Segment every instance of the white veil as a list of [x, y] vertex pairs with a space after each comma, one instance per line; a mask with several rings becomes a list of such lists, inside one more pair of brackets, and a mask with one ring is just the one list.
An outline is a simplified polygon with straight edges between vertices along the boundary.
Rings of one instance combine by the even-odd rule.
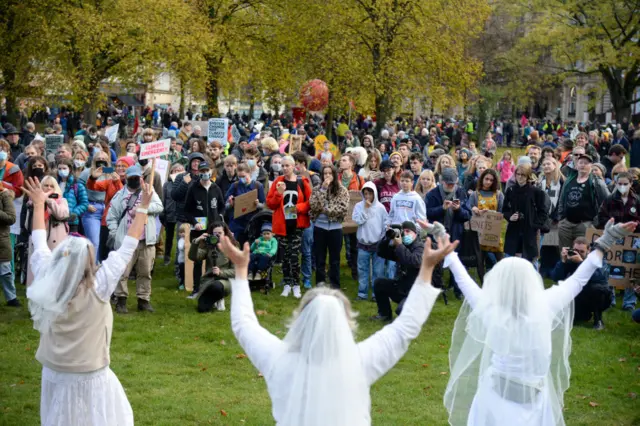
[[47, 331], [56, 318], [66, 312], [68, 304], [75, 295], [79, 284], [92, 269], [93, 260], [91, 244], [86, 238], [69, 236], [54, 249], [48, 263], [40, 267], [32, 283], [27, 289], [27, 297], [29, 301], [29, 308], [34, 324], [34, 328], [42, 333]]
[[346, 315], [351, 315], [349, 306], [338, 296], [331, 294], [335, 290], [317, 289], [304, 295], [310, 299], [306, 305], [304, 298], [301, 303], [302, 309], [284, 339], [288, 349], [282, 357], [275, 362], [272, 374], [276, 377], [289, 377], [290, 381], [286, 395], [281, 403], [284, 407], [282, 415], [278, 419], [278, 426], [354, 426], [370, 424], [370, 404], [369, 393], [350, 322]]
[[[450, 425], [548, 424], [563, 425], [562, 415], [563, 395], [569, 385], [570, 369], [568, 359], [571, 349], [570, 333], [573, 320], [573, 302], [560, 312], [552, 312], [545, 298], [543, 281], [529, 261], [513, 257], [500, 261], [485, 277], [482, 295], [473, 309], [465, 300], [455, 324], [450, 351], [451, 376], [444, 396], [444, 403], [449, 413]], [[540, 418], [552, 419], [552, 423], [540, 422]]]

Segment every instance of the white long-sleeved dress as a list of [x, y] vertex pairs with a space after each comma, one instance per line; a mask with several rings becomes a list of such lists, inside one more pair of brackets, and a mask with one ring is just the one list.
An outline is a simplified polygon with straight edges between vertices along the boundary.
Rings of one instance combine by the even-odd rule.
[[[254, 309], [247, 280], [232, 280], [232, 295], [231, 318], [233, 332], [255, 367], [264, 375], [272, 403], [272, 413], [277, 423], [281, 421], [289, 395], [291, 378], [297, 372], [292, 369], [277, 369], [286, 374], [274, 376], [274, 363], [281, 359], [287, 348], [284, 342], [259, 325]], [[417, 337], [431, 310], [440, 292], [429, 284], [417, 281], [413, 286], [404, 305], [402, 313], [395, 321], [357, 345], [359, 355], [365, 376], [365, 380], [368, 387], [389, 371], [406, 352], [411, 340]], [[366, 412], [358, 413], [357, 417], [362, 420], [356, 426], [369, 425], [371, 422], [369, 408]], [[345, 411], [355, 408], [344, 406]]]
[[[551, 398], [555, 391], [548, 379], [551, 362], [551, 352], [545, 349], [530, 347], [526, 352], [505, 356], [492, 355], [491, 365], [478, 380], [477, 390], [468, 415], [467, 425], [472, 426], [484, 425], [505, 426], [515, 424], [522, 426], [551, 426], [564, 425], [562, 414], [553, 409]], [[544, 301], [547, 305], [550, 313], [556, 313], [566, 308], [580, 292], [596, 270], [602, 266], [603, 254], [595, 249], [568, 279], [543, 291]], [[542, 383], [541, 390], [536, 400], [529, 404], [523, 404], [503, 399], [494, 389], [494, 377], [522, 375], [522, 383]], [[483, 302], [483, 291], [470, 276], [455, 252], [445, 258], [444, 266], [449, 268], [472, 310]], [[534, 366], [533, 370], [523, 374], [522, 365]]]

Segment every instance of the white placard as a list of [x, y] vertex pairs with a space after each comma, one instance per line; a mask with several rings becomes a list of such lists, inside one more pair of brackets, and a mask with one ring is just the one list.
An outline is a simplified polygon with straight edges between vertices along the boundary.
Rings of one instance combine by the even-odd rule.
[[157, 157], [168, 154], [170, 150], [171, 139], [163, 139], [158, 141], [148, 143], [144, 143], [140, 145], [139, 159], [145, 159], [150, 158]]
[[114, 125], [106, 128], [105, 131], [105, 136], [109, 141], [110, 143], [114, 143], [117, 141], [117, 137], [119, 128], [119, 123], [118, 123]]
[[605, 124], [608, 124], [612, 122], [612, 114], [611, 112], [607, 112], [605, 117]]
[[208, 122], [208, 144], [214, 141], [218, 141], [222, 144], [227, 141], [227, 137], [228, 127], [229, 126], [227, 118], [211, 118]]
[[169, 162], [170, 161], [157, 158], [156, 157], [155, 164], [155, 173], [160, 176], [162, 184], [163, 187], [167, 179], [169, 168]]
[[588, 112], [584, 112], [583, 115], [583, 123], [585, 123], [589, 122], [589, 114]]

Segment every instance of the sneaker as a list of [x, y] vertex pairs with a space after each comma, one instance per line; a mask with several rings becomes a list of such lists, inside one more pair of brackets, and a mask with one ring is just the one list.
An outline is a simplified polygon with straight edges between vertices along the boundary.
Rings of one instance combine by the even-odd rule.
[[326, 285], [327, 284], [323, 281], [319, 282], [318, 282], [316, 286], [319, 288], [325, 287]]
[[305, 279], [303, 284], [305, 289], [311, 289], [312, 287], [311, 280], [309, 279]]
[[288, 297], [291, 292], [291, 286], [287, 284], [288, 285], [285, 285], [282, 293], [281, 294], [282, 297]]
[[635, 310], [635, 306], [631, 305], [625, 305], [627, 306], [623, 306], [622, 309], [624, 311], [631, 311]]
[[301, 290], [299, 285], [295, 285], [294, 287], [293, 285], [293, 294], [296, 299], [300, 299], [301, 297]]
[[17, 298], [13, 298], [15, 299], [10, 300], [7, 302], [7, 306], [14, 307], [20, 307], [21, 305], [21, 304]]
[[368, 299], [368, 297], [364, 297], [359, 295], [354, 299], [357, 301], [367, 301]]
[[220, 301], [215, 302], [215, 306], [218, 311], [224, 311], [226, 310], [225, 305], [225, 300], [223, 299], [218, 300]]
[[187, 299], [188, 299], [192, 300], [197, 298], [198, 297], [198, 293], [194, 291], [195, 292], [192, 292], [188, 297], [187, 295]]
[[128, 313], [127, 304], [126, 306], [127, 301], [127, 297], [118, 297], [115, 309], [117, 314], [126, 314]]
[[165, 267], [170, 265], [171, 261], [171, 259], [167, 257], [164, 257], [164, 262], [163, 264]]
[[391, 317], [383, 316], [379, 314], [373, 315], [375, 316], [370, 317], [371, 320], [385, 322], [389, 322], [391, 321]]
[[602, 320], [599, 320], [594, 323], [593, 328], [595, 330], [602, 330], [605, 328]]
[[148, 300], [146, 300], [138, 298], [138, 311], [142, 311], [151, 312], [151, 313], [155, 312], [152, 306]]
[[116, 298], [115, 294], [116, 293], [112, 294], [110, 298], [110, 302], [112, 305], [116, 305], [117, 301], [117, 296]]
[[185, 290], [185, 286], [182, 284], [181, 283], [178, 287], [178, 290], [182, 291]]

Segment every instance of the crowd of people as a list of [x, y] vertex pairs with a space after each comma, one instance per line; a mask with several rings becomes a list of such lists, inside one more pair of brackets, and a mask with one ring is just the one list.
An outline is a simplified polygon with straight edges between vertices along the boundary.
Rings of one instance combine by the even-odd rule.
[[[79, 132], [51, 153], [31, 122], [20, 132], [8, 122], [0, 132], [0, 234], [0, 272], [7, 305], [19, 307], [15, 279], [27, 286], [27, 298], [45, 303], [48, 295], [30, 296], [43, 289], [42, 266], [33, 263], [38, 256], [63, 256], [57, 246], [82, 255], [82, 262], [68, 272], [75, 279], [102, 279], [95, 300], [86, 295], [83, 305], [112, 301], [118, 314], [128, 313], [128, 280], [136, 281], [137, 310], [151, 312], [152, 279], [157, 259], [175, 267], [176, 285], [183, 290], [190, 279], [194, 288], [187, 298], [196, 299], [198, 312], [225, 311], [225, 297], [236, 291], [239, 254], [231, 249], [249, 243], [250, 254], [243, 277], [250, 282], [270, 282], [273, 264], [282, 264], [281, 296], [302, 299], [302, 307], [318, 294], [336, 296], [341, 286], [340, 258], [343, 246], [352, 278], [357, 281], [357, 302], [370, 300], [378, 305], [375, 319], [386, 323], [410, 308], [412, 292], [421, 276], [428, 253], [442, 253], [437, 262], [430, 261], [429, 284], [452, 292], [473, 310], [482, 303], [464, 268], [476, 268], [482, 282], [505, 257], [518, 257], [544, 278], [577, 284], [556, 311], [562, 311], [575, 296], [575, 321], [593, 321], [594, 329], [604, 329], [603, 312], [616, 304], [616, 290], [609, 284], [609, 267], [601, 262], [603, 249], [613, 244], [600, 244], [600, 261], [593, 261], [595, 249], [585, 237], [589, 228], [606, 229], [614, 223], [640, 222], [640, 131], [625, 121], [612, 128], [571, 123], [522, 122], [518, 133], [497, 119], [481, 143], [473, 143], [473, 122], [419, 119], [410, 122], [401, 118], [387, 124], [376, 138], [370, 120], [362, 116], [349, 125], [344, 117], [330, 124], [313, 117], [302, 123], [286, 117], [264, 116], [262, 121], [230, 116], [241, 133], [237, 140], [208, 141], [202, 130], [188, 121], [170, 122], [167, 128], [141, 127], [126, 140], [109, 140], [102, 129], [82, 124]], [[481, 246], [478, 233], [471, 226], [471, 218], [499, 212], [506, 223], [506, 233], [498, 246]], [[170, 152], [160, 158], [170, 163], [166, 179], [152, 172], [155, 162], [137, 157], [143, 144], [170, 138]], [[640, 310], [636, 310], [637, 282], [622, 290], [622, 309], [632, 311], [633, 320], [640, 322]], [[59, 354], [49, 353], [41, 359], [53, 384], [56, 372], [86, 372], [59, 368]], [[235, 199], [253, 191], [257, 194], [249, 213], [238, 215], [234, 210]], [[437, 223], [456, 245], [437, 243], [431, 223]], [[570, 281], [582, 264], [594, 266], [587, 276]], [[514, 140], [520, 140], [525, 154], [518, 157], [510, 148]], [[68, 301], [78, 292], [75, 283], [64, 291]], [[193, 262], [192, 276], [186, 277], [186, 262]], [[390, 357], [385, 372], [404, 350]], [[455, 248], [456, 255], [446, 262], [444, 255]], [[70, 243], [83, 235], [83, 244]]]

